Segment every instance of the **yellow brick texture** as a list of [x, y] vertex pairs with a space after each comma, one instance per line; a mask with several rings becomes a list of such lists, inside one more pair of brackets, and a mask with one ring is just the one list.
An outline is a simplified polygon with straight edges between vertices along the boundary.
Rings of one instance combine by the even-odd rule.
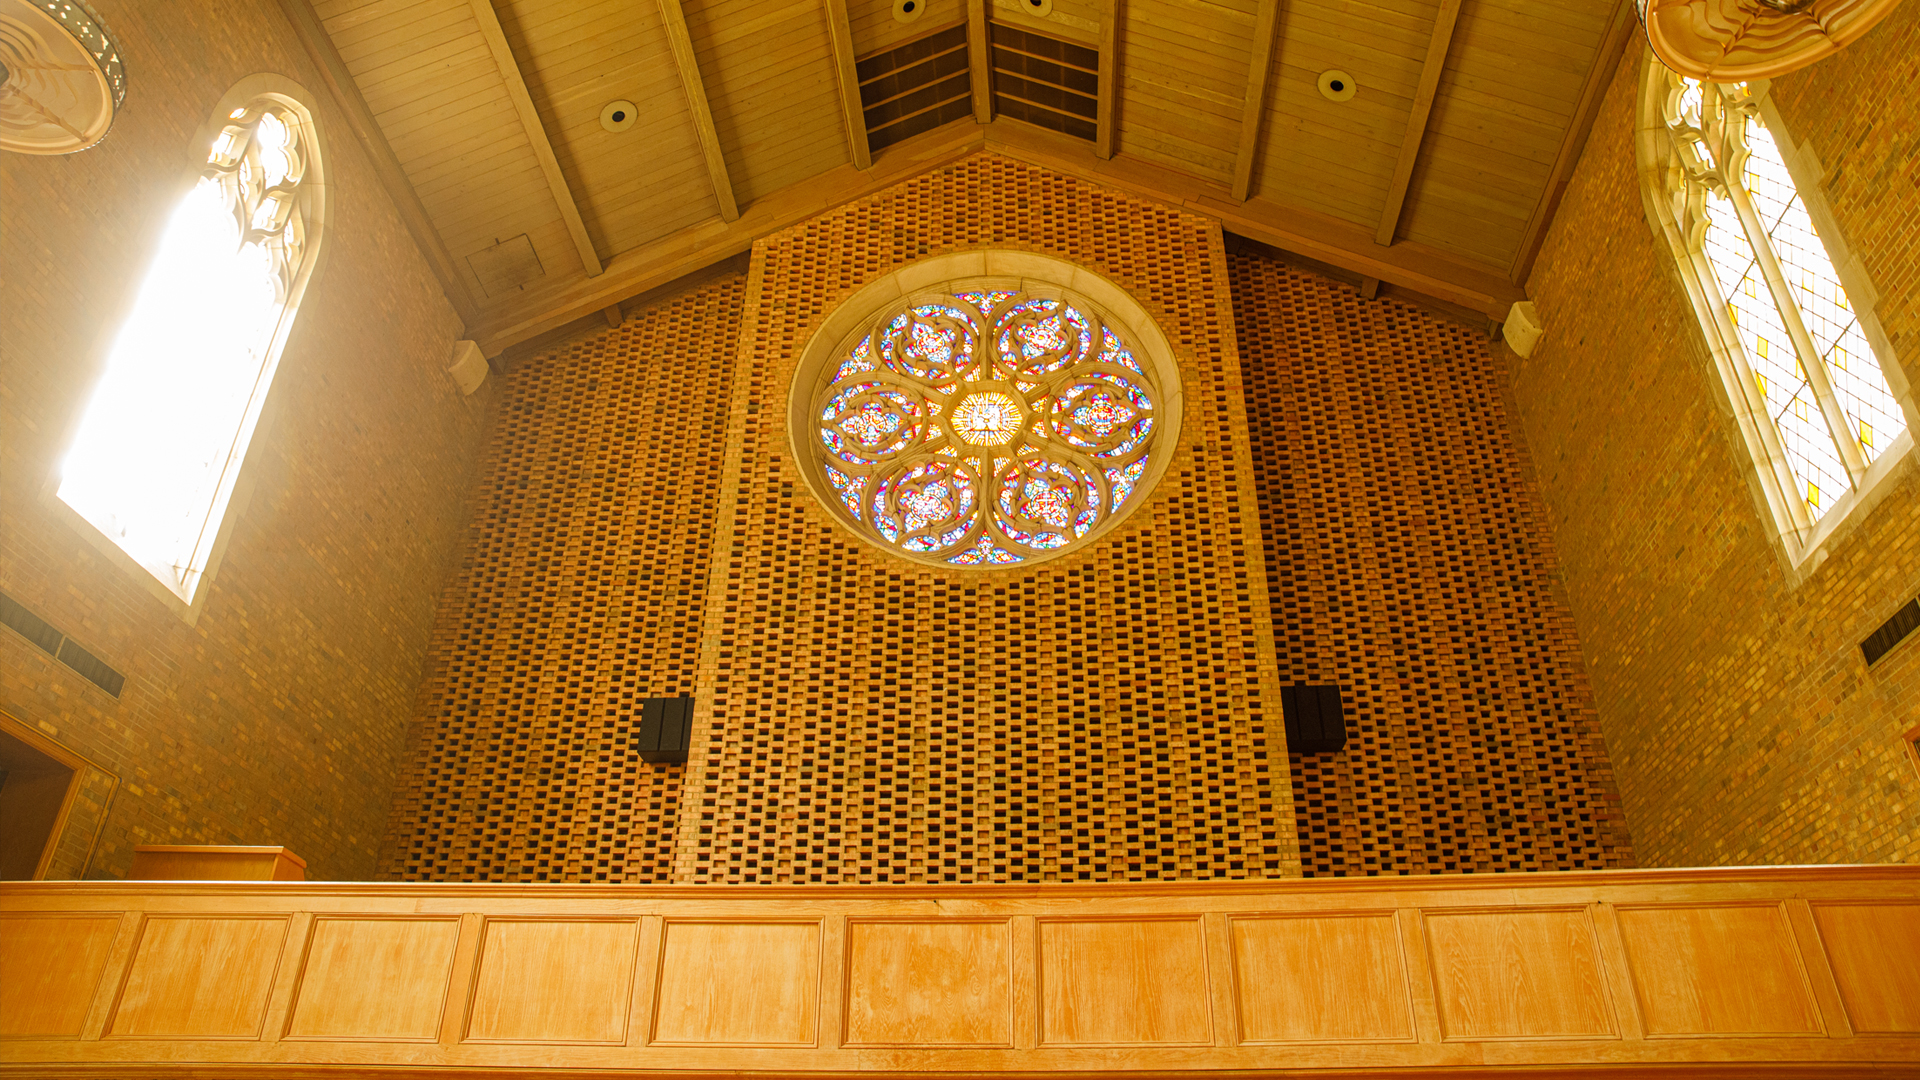
[[[1869, 670], [1858, 644], [1920, 587], [1920, 470], [1910, 458], [1879, 501], [1834, 544], [1826, 561], [1800, 580], [1776, 553], [1728, 402], [1667, 252], [1645, 222], [1632, 140], [1641, 57], [1635, 52], [1617, 73], [1531, 282], [1547, 334], [1531, 360], [1512, 362], [1516, 420], [1531, 446], [1638, 857], [1647, 865], [1911, 861], [1920, 857], [1920, 779], [1898, 740], [1920, 720], [1920, 649], [1911, 642]], [[1878, 313], [1912, 381], [1920, 368], [1920, 110], [1908, 89], [1920, 80], [1920, 7], [1906, 5], [1845, 53], [1773, 83], [1773, 93], [1795, 141], [1808, 143], [1827, 169], [1826, 192], [1845, 240], [1879, 290]]]
[[[420, 679], [439, 591], [453, 568], [485, 399], [462, 399], [443, 370], [460, 327], [355, 140], [276, 5], [229, 2], [116, 4], [104, 11], [121, 42], [131, 85], [125, 109], [103, 144], [69, 157], [0, 156], [0, 264], [5, 266], [5, 302], [0, 304], [0, 588], [126, 674], [124, 693], [115, 700], [11, 631], [0, 629], [0, 706], [123, 777], [88, 873], [123, 875], [135, 843], [285, 844], [306, 858], [314, 878], [370, 877]], [[198, 624], [190, 626], [47, 508], [42, 496], [171, 211], [192, 175], [188, 141], [228, 86], [257, 71], [281, 72], [315, 93], [333, 209], [328, 236], [241, 478], [243, 509]]]

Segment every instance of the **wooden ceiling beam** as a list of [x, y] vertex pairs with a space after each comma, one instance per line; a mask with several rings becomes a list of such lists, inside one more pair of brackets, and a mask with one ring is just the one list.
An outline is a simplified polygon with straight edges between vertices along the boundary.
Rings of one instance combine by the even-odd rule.
[[1413, 102], [1404, 132], [1398, 158], [1375, 239], [1380, 245], [1390, 245], [1394, 242], [1411, 179], [1417, 160], [1461, 8], [1461, 0], [1441, 0]]
[[734, 222], [741, 216], [712, 114], [680, 0], [658, 0], [663, 23], [672, 51], [706, 163], [723, 222]]
[[1249, 65], [1248, 79], [1231, 189], [1232, 198], [1245, 203], [1250, 197], [1265, 114], [1265, 101], [1274, 61], [1280, 0], [1259, 0]]
[[1510, 280], [1523, 285], [1531, 271], [1551, 222], [1582, 153], [1609, 85], [1635, 36], [1639, 24], [1633, 0], [1620, 0], [1608, 30], [1588, 72], [1571, 121], [1556, 155], [1552, 172], [1530, 219], [1509, 274]]
[[337, 105], [345, 115], [346, 123], [370, 160], [377, 176], [451, 305], [466, 327], [476, 323], [477, 304], [442, 238], [324, 26], [308, 0], [281, 0], [281, 6]]
[[600, 275], [603, 267], [568, 183], [560, 167], [542, 120], [532, 99], [517, 61], [513, 54], [491, 0], [469, 0], [475, 18], [492, 54], [552, 196], [589, 277]]
[[971, 94], [975, 121], [983, 126], [993, 120], [991, 87], [991, 63], [988, 24], [988, 0], [967, 0], [967, 32], [970, 73]]
[[846, 0], [825, 0], [830, 40], [837, 76], [838, 94], [843, 114], [853, 165], [862, 170], [870, 168], [872, 163], [868, 133], [865, 121]]
[[1503, 318], [1514, 301], [1526, 298], [1523, 291], [1508, 279], [1505, 268], [1467, 262], [1426, 246], [1404, 241], [1386, 249], [1375, 244], [1367, 227], [1313, 212], [1261, 200], [1239, 201], [1225, 185], [1127, 156], [1101, 161], [1085, 141], [1005, 117], [994, 122], [987, 131], [986, 148], [1028, 163], [1114, 189], [1134, 193], [1218, 220], [1225, 229], [1275, 247], [1497, 318]]
[[1096, 155], [1102, 159], [1110, 159], [1114, 152], [1117, 122], [1116, 105], [1120, 82], [1118, 67], [1118, 40], [1126, 0], [1111, 0], [1110, 7], [1102, 23], [1098, 49], [1098, 67], [1096, 103]]
[[524, 342], [706, 266], [750, 249], [754, 241], [842, 204], [879, 191], [978, 151], [985, 143], [980, 127], [957, 121], [882, 149], [869, 170], [843, 165], [756, 200], [732, 222], [710, 220], [679, 231], [655, 243], [613, 256], [601, 277], [571, 281], [534, 291], [501, 309], [471, 335], [490, 359], [515, 344]]

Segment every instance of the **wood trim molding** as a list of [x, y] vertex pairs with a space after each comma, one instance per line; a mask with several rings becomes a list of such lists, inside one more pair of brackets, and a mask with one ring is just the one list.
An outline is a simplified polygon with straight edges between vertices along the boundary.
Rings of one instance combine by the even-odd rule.
[[1236, 152], [1231, 194], [1234, 201], [1245, 202], [1250, 197], [1264, 119], [1266, 97], [1275, 57], [1280, 0], [1260, 0], [1254, 32], [1238, 148]]
[[733, 222], [741, 216], [709, 103], [680, 0], [659, 0], [663, 23], [668, 37], [720, 210], [722, 222]]
[[1621, 0], [1614, 12], [1613, 19], [1589, 70], [1573, 115], [1555, 159], [1552, 171], [1528, 224], [1510, 271], [1509, 278], [1517, 284], [1524, 284], [1537, 258], [1547, 231], [1583, 151], [1608, 88], [1632, 42], [1638, 25], [1633, 0]]
[[1393, 245], [1412, 174], [1415, 167], [1461, 8], [1461, 0], [1442, 0], [1434, 25], [1412, 106], [1404, 132], [1398, 158], [1375, 239], [1381, 245]]
[[988, 0], [967, 0], [967, 33], [972, 101], [975, 121], [983, 125], [992, 122], [991, 68], [990, 47], [988, 29]]
[[470, 7], [493, 56], [552, 196], [582, 261], [586, 274], [590, 277], [600, 275], [603, 266], [581, 216], [575, 199], [556, 157], [542, 121], [503, 30], [491, 0], [470, 0]]
[[856, 168], [863, 170], [871, 168], [872, 159], [855, 64], [856, 60], [846, 0], [824, 0], [837, 79], [837, 88], [846, 128], [851, 159]]
[[1098, 51], [1099, 68], [1096, 103], [1096, 155], [1102, 159], [1110, 159], [1114, 154], [1117, 131], [1117, 103], [1120, 80], [1118, 65], [1119, 38], [1125, 10], [1125, 0], [1111, 0], [1110, 8], [1102, 20]]
[[362, 149], [368, 158], [400, 217], [463, 325], [470, 327], [476, 322], [477, 306], [457, 266], [335, 46], [309, 0], [280, 0], [281, 7]]

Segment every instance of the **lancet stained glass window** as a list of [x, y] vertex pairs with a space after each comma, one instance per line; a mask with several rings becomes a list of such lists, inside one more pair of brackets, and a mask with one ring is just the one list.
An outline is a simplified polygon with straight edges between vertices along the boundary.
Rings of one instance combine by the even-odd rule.
[[960, 566], [1012, 565], [1057, 552], [1093, 534], [1135, 503], [1161, 428], [1158, 382], [1121, 334], [1081, 300], [984, 287], [916, 300], [888, 311], [824, 372], [809, 414], [817, 425], [811, 443], [825, 478], [853, 522], [869, 537], [916, 559]]
[[1862, 484], [1871, 465], [1906, 428], [1905, 416], [1792, 176], [1775, 133], [1770, 130], [1749, 87], [1743, 84], [1705, 84], [1660, 70], [1654, 89], [1663, 95], [1662, 118], [1672, 141], [1667, 190], [1685, 244], [1704, 261], [1713, 304], [1738, 345], [1736, 394], [1746, 395], [1768, 451], [1762, 468], [1774, 468], [1795, 528], [1811, 527]]
[[309, 124], [285, 103], [270, 97], [231, 111], [218, 126], [199, 179], [174, 210], [61, 468], [58, 496], [188, 603], [205, 571], [238, 471], [268, 389], [291, 310], [315, 253], [307, 185], [318, 166]]

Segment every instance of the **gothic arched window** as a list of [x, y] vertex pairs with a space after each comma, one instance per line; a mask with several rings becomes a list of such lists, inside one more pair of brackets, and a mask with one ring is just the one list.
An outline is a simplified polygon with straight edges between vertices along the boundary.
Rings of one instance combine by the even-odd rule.
[[1821, 198], [1810, 158], [1794, 149], [1761, 86], [1699, 83], [1650, 62], [1642, 111], [1641, 152], [1650, 210], [1671, 246], [1730, 397], [1779, 531], [1796, 564], [1811, 554], [1911, 446], [1908, 389], [1871, 309], [1871, 285], [1848, 259]]
[[236, 480], [318, 251], [323, 213], [319, 145], [310, 110], [290, 93], [264, 89], [265, 76], [237, 86], [196, 140], [197, 177], [171, 214], [61, 466], [57, 496], [190, 606], [209, 567]]

